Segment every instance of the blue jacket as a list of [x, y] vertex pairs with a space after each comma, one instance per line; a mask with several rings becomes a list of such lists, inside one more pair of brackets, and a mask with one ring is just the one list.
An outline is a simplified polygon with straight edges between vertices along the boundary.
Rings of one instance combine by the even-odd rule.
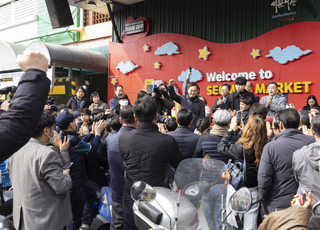
[[193, 115], [193, 122], [191, 126], [190, 125], [190, 130], [193, 132], [195, 130], [196, 126], [196, 122], [197, 122], [199, 118], [204, 118], [205, 116], [205, 105], [203, 101], [199, 99], [198, 95], [195, 99], [192, 99], [187, 95], [180, 96], [175, 93], [173, 86], [168, 86], [169, 91], [171, 98], [181, 105], [181, 109], [187, 109], [191, 111]]
[[179, 147], [179, 149], [184, 159], [187, 158], [192, 158], [195, 149], [198, 141], [200, 137], [200, 135], [193, 133], [188, 127], [182, 126], [178, 126], [176, 130], [171, 132], [168, 132], [167, 135], [173, 136], [175, 139]]
[[297, 191], [298, 187], [298, 182], [295, 180], [292, 166], [293, 154], [296, 150], [300, 149], [305, 146], [315, 142], [315, 138], [312, 136], [307, 136], [297, 129], [290, 128], [281, 132], [270, 142], [264, 147], [261, 158], [258, 171], [258, 180], [259, 198], [265, 198], [269, 212], [285, 209], [290, 207], [290, 202]]
[[76, 133], [77, 132], [66, 131], [67, 137], [68, 138], [70, 143], [68, 151], [70, 156], [70, 161], [74, 163], [70, 169], [70, 175], [72, 179], [72, 188], [76, 188], [81, 186], [84, 184], [85, 180], [85, 156], [87, 153], [94, 152], [96, 151], [99, 145], [101, 138], [100, 136], [96, 135], [93, 140], [91, 144], [88, 143], [93, 136], [91, 133], [85, 136], [81, 139], [77, 136], [80, 134]]
[[123, 196], [124, 180], [124, 170], [123, 159], [120, 153], [119, 146], [119, 135], [124, 132], [128, 132], [133, 130], [136, 128], [129, 126], [122, 126], [118, 132], [116, 131], [112, 131], [106, 138], [106, 144], [108, 159], [109, 166], [111, 177], [110, 183], [112, 195], [112, 200], [118, 203], [122, 203]]

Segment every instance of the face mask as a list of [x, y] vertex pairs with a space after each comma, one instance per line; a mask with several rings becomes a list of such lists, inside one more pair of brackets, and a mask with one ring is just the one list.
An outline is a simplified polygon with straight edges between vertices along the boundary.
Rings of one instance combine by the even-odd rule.
[[53, 137], [51, 137], [47, 135], [45, 135], [49, 138], [49, 142], [45, 144], [51, 144], [49, 143], [53, 144], [53, 140], [55, 139], [55, 132], [50, 129], [53, 133]]
[[127, 106], [128, 105], [128, 101], [121, 101], [120, 104], [122, 106]]

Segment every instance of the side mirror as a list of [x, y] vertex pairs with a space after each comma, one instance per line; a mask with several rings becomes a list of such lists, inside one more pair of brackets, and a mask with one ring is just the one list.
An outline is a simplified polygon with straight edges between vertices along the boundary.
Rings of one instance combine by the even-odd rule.
[[315, 217], [319, 218], [320, 216], [320, 201], [316, 203], [312, 208], [312, 216]]
[[252, 202], [252, 198], [251, 193], [248, 188], [244, 187], [243, 187], [238, 190], [230, 197], [229, 204], [232, 211], [239, 214], [244, 213], [245, 213], [250, 210]]
[[136, 201], [146, 201], [150, 202], [154, 200], [156, 197], [156, 193], [155, 189], [145, 182], [143, 181], [136, 181], [138, 182], [134, 182], [131, 188], [131, 198]]

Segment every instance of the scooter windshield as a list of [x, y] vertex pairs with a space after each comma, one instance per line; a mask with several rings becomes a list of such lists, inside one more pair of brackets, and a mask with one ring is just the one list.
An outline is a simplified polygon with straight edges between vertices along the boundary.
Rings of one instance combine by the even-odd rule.
[[[183, 211], [179, 209], [178, 221], [178, 225], [183, 226], [190, 226], [189, 229], [218, 230], [225, 214], [225, 203], [227, 192], [227, 186], [225, 185], [225, 181], [221, 176], [225, 169], [225, 163], [219, 160], [209, 158], [209, 157], [202, 158], [204, 159], [196, 158], [186, 159], [181, 162], [177, 168], [174, 176], [173, 189], [189, 200], [197, 210], [197, 212], [194, 219], [185, 220], [179, 220], [180, 212]], [[181, 221], [187, 221], [187, 223], [181, 223]]]

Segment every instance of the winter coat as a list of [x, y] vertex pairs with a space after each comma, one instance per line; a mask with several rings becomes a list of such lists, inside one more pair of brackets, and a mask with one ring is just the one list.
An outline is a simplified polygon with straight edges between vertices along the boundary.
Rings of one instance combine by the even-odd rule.
[[132, 184], [137, 181], [143, 181], [152, 186], [164, 186], [165, 177], [169, 165], [176, 168], [183, 158], [179, 150], [178, 145], [173, 137], [159, 132], [157, 125], [151, 122], [138, 122], [136, 129], [130, 132], [120, 133], [119, 142], [120, 152], [123, 158], [125, 170], [126, 171], [124, 187], [124, 204], [128, 209], [132, 210], [133, 201], [130, 194]]
[[311, 216], [311, 211], [307, 209], [302, 206], [294, 205], [284, 210], [278, 211], [273, 212], [268, 215], [259, 226], [258, 230], [303, 230], [307, 229], [308, 223]]
[[83, 98], [80, 104], [80, 107], [78, 105], [78, 101], [77, 96], [73, 96], [68, 102], [66, 106], [72, 110], [74, 111], [78, 109], [78, 108], [89, 108], [90, 104], [91, 104], [90, 100], [86, 97]]
[[176, 130], [171, 132], [168, 132], [167, 135], [173, 136], [175, 139], [179, 147], [179, 149], [184, 159], [187, 158], [192, 158], [198, 141], [200, 137], [201, 136], [196, 134], [192, 132], [191, 132], [189, 128], [184, 126], [178, 126]]
[[295, 151], [293, 155], [292, 166], [296, 180], [299, 182], [299, 187], [297, 193], [300, 194], [300, 189], [302, 188], [307, 192], [311, 191], [314, 198], [318, 201], [320, 201], [320, 188], [319, 161], [320, 157], [318, 152], [320, 148], [320, 142], [316, 142], [303, 147], [299, 150]]
[[295, 151], [305, 146], [315, 142], [315, 137], [304, 135], [299, 129], [289, 128], [280, 133], [270, 142], [264, 147], [258, 171], [258, 181], [259, 197], [265, 199], [269, 212], [288, 208], [293, 197], [296, 193], [298, 188], [298, 184], [294, 177], [292, 166], [292, 158]]
[[16, 91], [10, 103], [9, 109], [0, 115], [0, 124], [1, 128], [0, 143], [1, 152], [0, 157], [0, 162], [2, 162], [9, 157], [27, 143], [32, 135], [33, 135], [43, 111], [44, 106], [46, 102], [48, 93], [50, 88], [50, 80], [46, 77], [46, 73], [40, 70], [34, 69], [28, 69], [22, 76]]
[[[229, 107], [232, 111], [235, 110], [237, 111], [240, 110], [240, 101], [241, 95], [236, 91], [235, 91], [229, 95], [227, 99], [228, 109]], [[251, 98], [253, 103], [257, 102], [256, 101], [255, 97], [253, 96], [255, 95], [250, 92], [249, 92], [244, 89], [243, 95], [241, 96], [247, 96]]]
[[[233, 144], [232, 140], [234, 133], [232, 130], [231, 132], [229, 132], [224, 136], [223, 137], [218, 145], [218, 152], [228, 157], [229, 158], [234, 159], [235, 162], [239, 162], [243, 163], [244, 158], [243, 155], [243, 150], [242, 145], [241, 143], [237, 143]], [[246, 163], [246, 175], [247, 179], [246, 183], [246, 187], [251, 188], [256, 187], [257, 185], [257, 167], [255, 163], [256, 159], [254, 150], [251, 150], [254, 152], [251, 152], [249, 156], [247, 151], [245, 151]]]
[[223, 103], [219, 105], [217, 104], [219, 99], [223, 100], [223, 97], [220, 97], [216, 99], [214, 104], [211, 109], [212, 113], [214, 113], [218, 108], [223, 109], [224, 109], [228, 110], [229, 106], [227, 103], [227, 100], [226, 103]]
[[100, 109], [104, 112], [108, 109], [108, 105], [105, 103], [101, 101], [97, 104], [96, 103], [92, 103], [89, 107], [89, 109], [91, 112], [95, 109]]
[[173, 86], [168, 86], [169, 91], [171, 98], [181, 105], [181, 109], [187, 109], [191, 111], [193, 115], [193, 122], [191, 126], [190, 125], [190, 129], [192, 132], [194, 131], [196, 127], [196, 123], [198, 120], [198, 119], [206, 117], [205, 116], [205, 105], [203, 101], [199, 99], [199, 98], [197, 95], [195, 99], [191, 99], [188, 95], [185, 95], [181, 96], [176, 94], [174, 90]]

